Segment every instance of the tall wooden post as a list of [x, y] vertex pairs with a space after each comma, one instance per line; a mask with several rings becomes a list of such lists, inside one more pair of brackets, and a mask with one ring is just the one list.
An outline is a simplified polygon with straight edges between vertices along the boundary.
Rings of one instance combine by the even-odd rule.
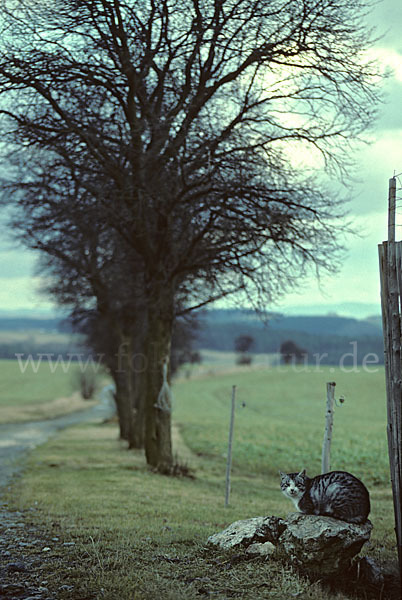
[[396, 214], [396, 181], [395, 176], [389, 180], [388, 201], [388, 242], [395, 242], [395, 236]]
[[232, 454], [232, 448], [234, 425], [235, 409], [236, 387], [235, 384], [232, 388], [231, 409], [231, 413], [229, 430], [227, 459], [226, 476], [225, 504], [225, 507], [228, 507], [229, 503], [230, 495], [230, 478], [231, 474]]
[[332, 438], [333, 419], [334, 411], [334, 399], [336, 382], [327, 382], [327, 388], [326, 415], [324, 436], [322, 450], [322, 461], [321, 472], [322, 474], [326, 473], [330, 471], [330, 453]]
[[389, 461], [394, 505], [395, 525], [400, 575], [402, 586], [402, 441], [402, 375], [401, 352], [402, 348], [401, 331], [402, 268], [402, 242], [395, 242], [396, 188], [396, 180], [394, 176], [389, 180], [388, 213], [388, 242], [379, 245], [379, 254], [381, 289], [381, 299], [383, 326], [387, 404], [387, 430]]

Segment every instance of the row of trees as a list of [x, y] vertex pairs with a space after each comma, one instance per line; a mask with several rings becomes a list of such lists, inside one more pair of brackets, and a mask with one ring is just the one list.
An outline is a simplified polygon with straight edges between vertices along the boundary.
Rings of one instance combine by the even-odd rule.
[[293, 157], [313, 156], [338, 174], [345, 173], [345, 149], [372, 121], [378, 94], [374, 82], [378, 73], [364, 55], [370, 39], [362, 18], [367, 2], [343, 0], [216, 0], [209, 2], [198, 0], [62, 0], [46, 1], [3, 0], [0, 10], [0, 105], [2, 140], [3, 202], [11, 207], [11, 224], [20, 241], [41, 253], [41, 267], [47, 278], [47, 291], [70, 310], [77, 323], [84, 323], [92, 348], [105, 354], [115, 385], [121, 432], [132, 447], [144, 447], [148, 464], [163, 473], [172, 472], [171, 417], [168, 389], [171, 339], [174, 322], [207, 303], [229, 295], [260, 308], [294, 284], [309, 266], [333, 270], [339, 257], [339, 237], [343, 227], [341, 203], [305, 165], [299, 170]]
[[[199, 317], [200, 323], [199, 332], [194, 344], [195, 348], [206, 348], [217, 351], [228, 352], [235, 350], [238, 363], [243, 364], [250, 363], [251, 353], [260, 354], [285, 354], [295, 355], [297, 361], [306, 360], [306, 354], [313, 363], [320, 357], [320, 364], [339, 365], [345, 356], [353, 354], [354, 359], [360, 366], [367, 356], [377, 355], [379, 365], [384, 363], [383, 341], [379, 322], [360, 321], [341, 317], [290, 317], [276, 322], [274, 317], [263, 322], [255, 316], [250, 317], [242, 311], [221, 311], [213, 310]], [[285, 347], [290, 340], [296, 347]]]
[[[308, 352], [299, 346], [292, 340], [285, 340], [281, 345], [279, 350], [283, 364], [300, 363], [308, 358]], [[234, 339], [234, 349], [237, 354], [236, 361], [237, 364], [246, 365], [244, 364], [251, 365], [253, 358], [250, 352], [255, 342], [254, 338], [251, 335], [243, 334]]]

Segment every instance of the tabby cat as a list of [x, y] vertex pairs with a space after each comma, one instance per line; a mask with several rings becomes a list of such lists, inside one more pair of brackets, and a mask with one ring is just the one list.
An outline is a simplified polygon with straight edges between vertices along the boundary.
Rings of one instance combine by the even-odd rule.
[[362, 482], [350, 473], [341, 471], [334, 471], [311, 478], [306, 476], [306, 470], [296, 473], [285, 474], [280, 471], [281, 481], [281, 490], [286, 497], [292, 500], [297, 510], [303, 513], [327, 516], [353, 523], [363, 523], [367, 520], [370, 509], [370, 501], [368, 491]]

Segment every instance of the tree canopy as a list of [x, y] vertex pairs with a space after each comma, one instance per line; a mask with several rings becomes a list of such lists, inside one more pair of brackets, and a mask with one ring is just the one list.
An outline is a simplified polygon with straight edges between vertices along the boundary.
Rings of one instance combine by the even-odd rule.
[[376, 67], [366, 58], [371, 38], [363, 19], [367, 2], [343, 0], [218, 0], [207, 2], [196, 0], [57, 0], [53, 2], [4, 1], [0, 10], [2, 27], [0, 47], [0, 111], [3, 136], [2, 151], [7, 170], [3, 183], [3, 198], [15, 208], [13, 225], [28, 246], [42, 250], [55, 262], [74, 273], [84, 296], [116, 302], [136, 309], [135, 300], [145, 307], [143, 350], [148, 362], [144, 392], [147, 461], [161, 471], [171, 468], [170, 407], [162, 408], [157, 401], [168, 367], [172, 324], [178, 306], [187, 309], [232, 293], [262, 307], [295, 283], [308, 267], [332, 269], [336, 264], [343, 209], [338, 199], [308, 165], [313, 162], [333, 173], [344, 174], [348, 164], [347, 149], [373, 121], [378, 97]]

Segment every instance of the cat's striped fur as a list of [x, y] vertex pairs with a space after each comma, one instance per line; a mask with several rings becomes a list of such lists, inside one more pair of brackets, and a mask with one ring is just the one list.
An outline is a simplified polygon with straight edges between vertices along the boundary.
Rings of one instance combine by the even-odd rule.
[[334, 471], [311, 478], [306, 476], [306, 470], [296, 473], [287, 474], [280, 472], [281, 480], [281, 489], [285, 496], [293, 501], [297, 510], [303, 513], [327, 516], [353, 523], [362, 523], [367, 520], [370, 509], [370, 502], [368, 490], [360, 480], [348, 472], [340, 471]]

